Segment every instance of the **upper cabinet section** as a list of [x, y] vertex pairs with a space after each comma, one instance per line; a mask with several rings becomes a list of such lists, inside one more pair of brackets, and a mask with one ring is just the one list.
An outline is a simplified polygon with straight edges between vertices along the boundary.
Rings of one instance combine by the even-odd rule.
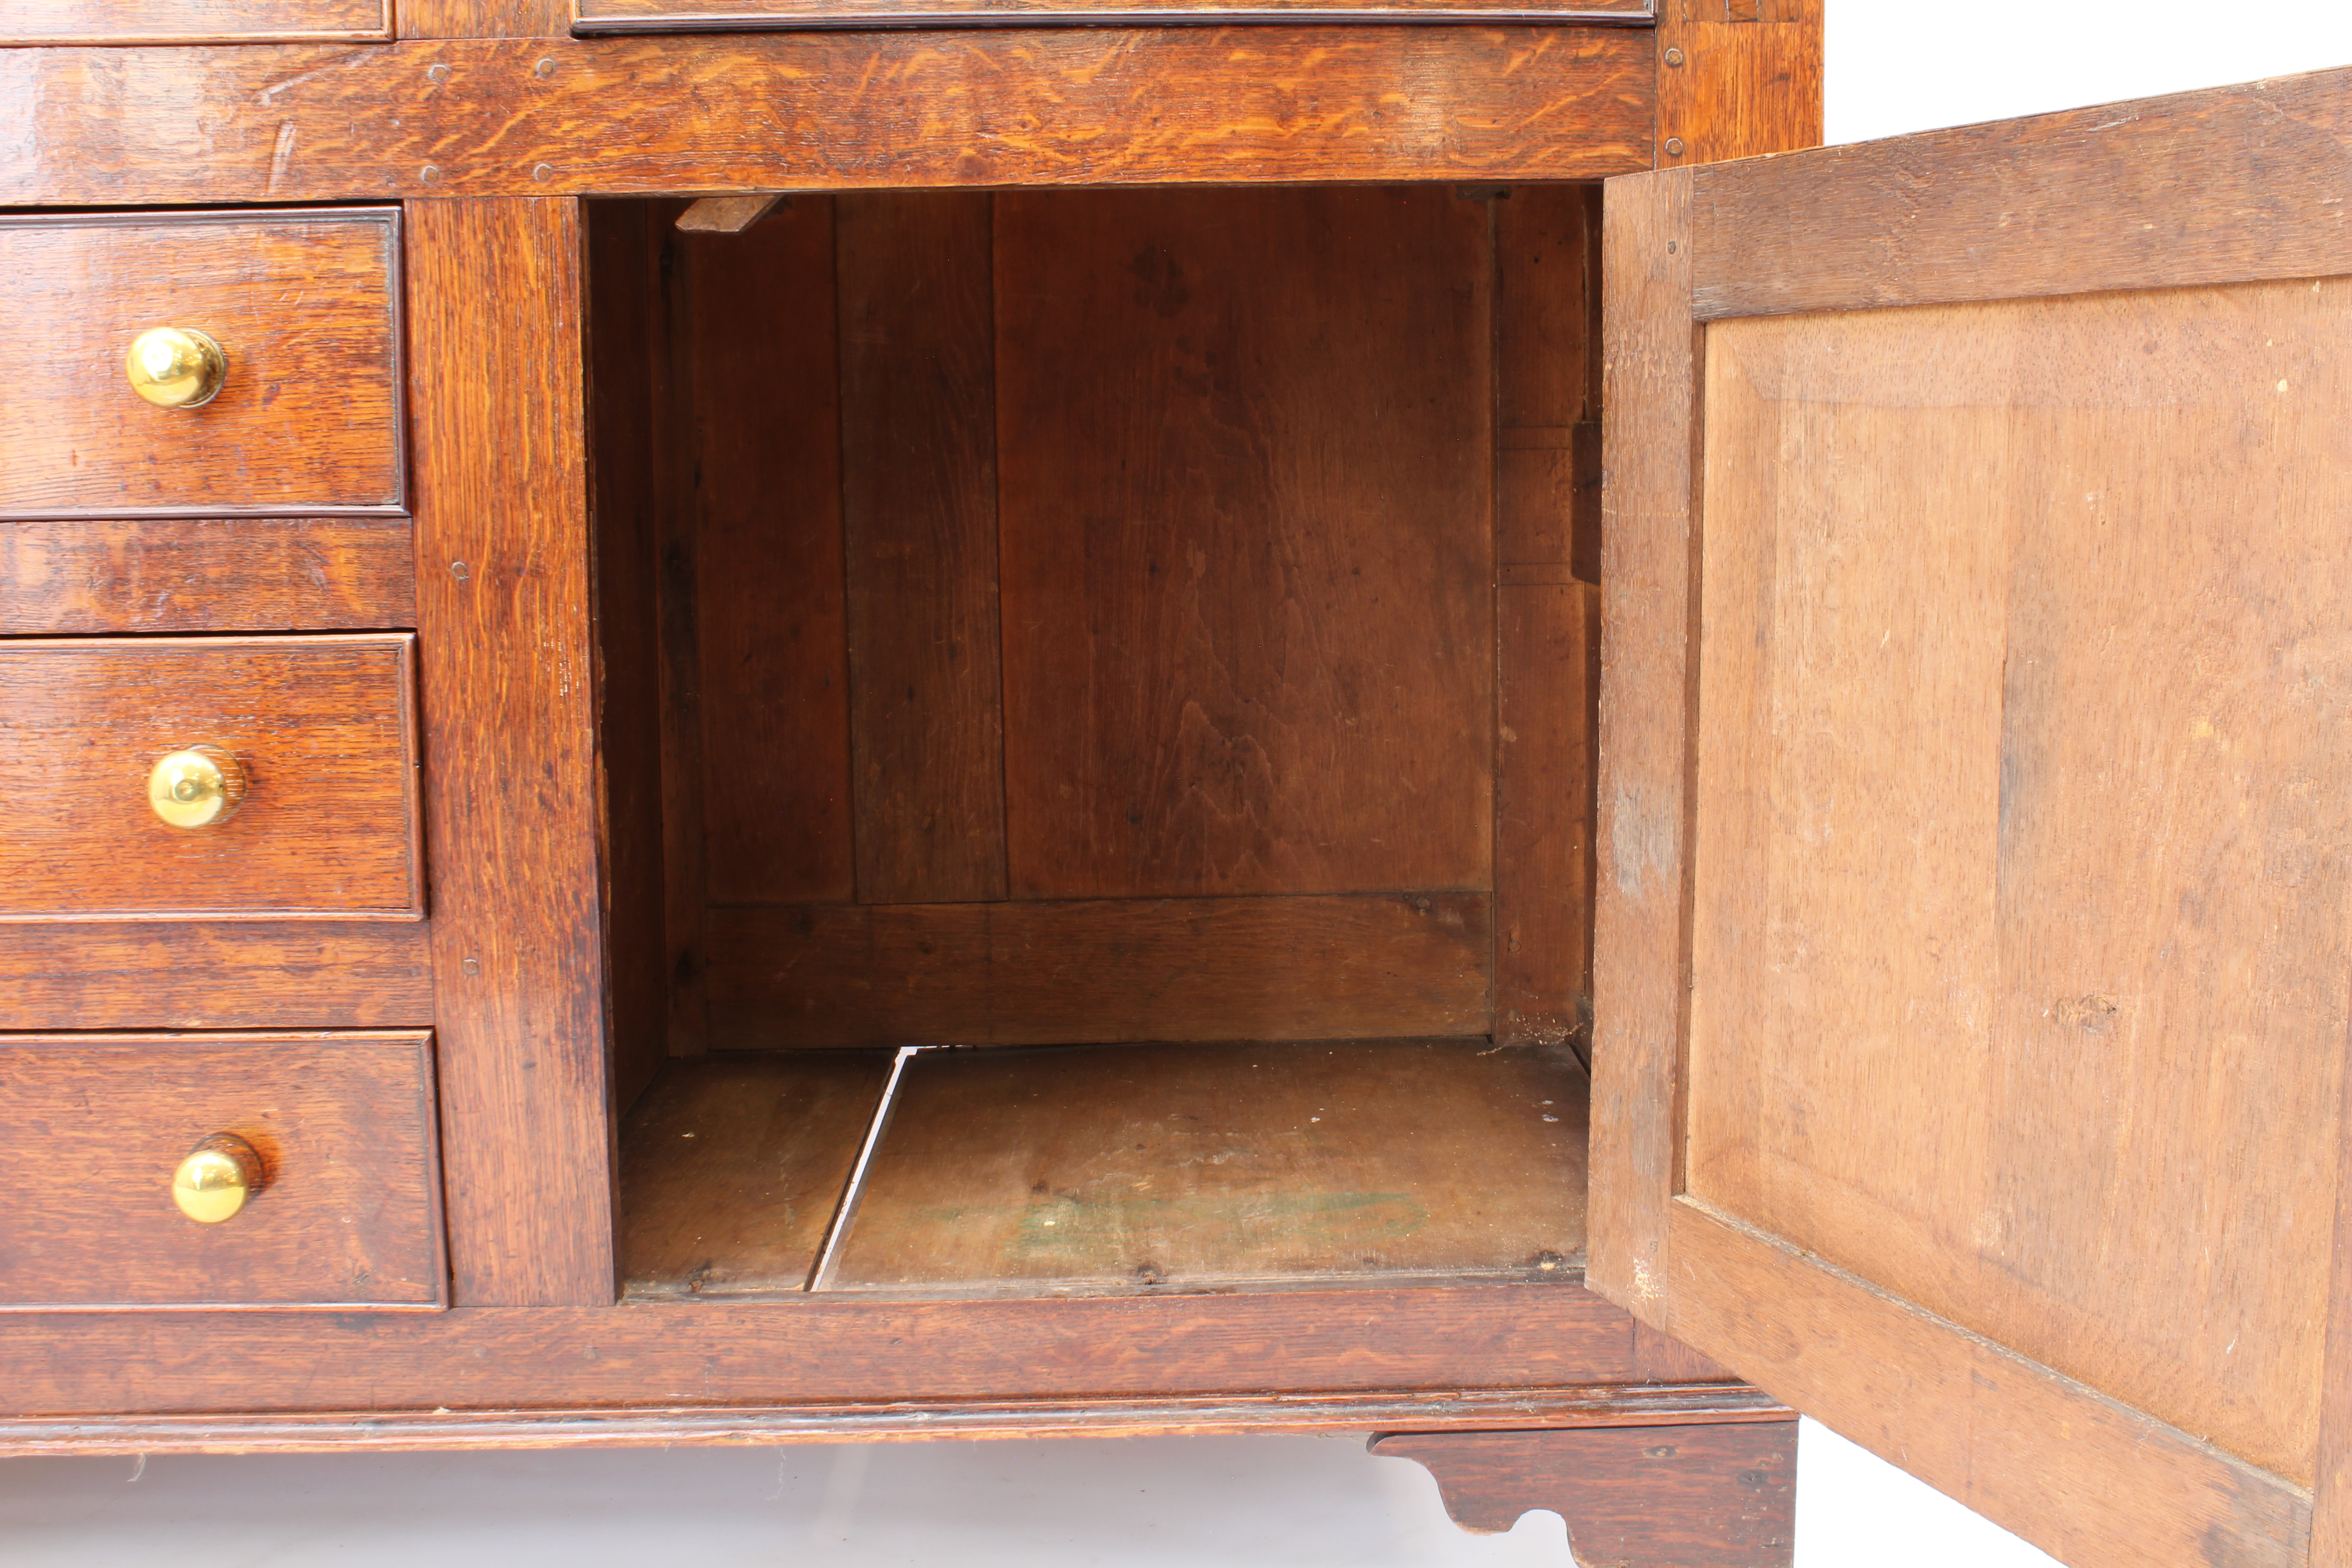
[[140, 43], [143, 44], [389, 39], [392, 35], [392, 0], [13, 0], [0, 11], [0, 45]]
[[1141, 26], [1178, 23], [1511, 21], [1648, 23], [1655, 15], [1654, 0], [1553, 0], [1547, 5], [1517, 0], [575, 0], [576, 30], [584, 33], [817, 27], [1038, 26], [1059, 24]]
[[398, 381], [398, 216], [388, 209], [264, 214], [172, 214], [0, 218], [0, 444], [11, 456], [0, 471], [0, 516], [277, 514], [397, 510], [404, 500]]

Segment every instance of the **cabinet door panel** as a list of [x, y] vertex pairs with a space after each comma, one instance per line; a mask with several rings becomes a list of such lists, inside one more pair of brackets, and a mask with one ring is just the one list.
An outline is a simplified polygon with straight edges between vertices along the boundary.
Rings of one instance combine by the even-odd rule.
[[[2073, 1563], [2305, 1562], [2316, 1486], [2327, 1531], [2334, 1436], [2322, 1430], [2352, 956], [2352, 626], [2343, 520], [2352, 510], [2352, 256], [2313, 136], [2352, 103], [2352, 77], [2330, 76], [1612, 185], [1611, 480], [1606, 541], [1593, 1281], [1605, 1294]], [[1821, 243], [1791, 240], [1811, 203]]]

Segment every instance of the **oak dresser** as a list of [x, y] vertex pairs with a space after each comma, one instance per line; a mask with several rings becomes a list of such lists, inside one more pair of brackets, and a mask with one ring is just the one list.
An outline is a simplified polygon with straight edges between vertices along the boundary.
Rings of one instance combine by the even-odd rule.
[[2352, 1222], [2336, 1224], [2352, 1000], [2352, 74], [1821, 150], [1819, 0], [0, 0], [0, 1453], [730, 1443], [1129, 1432], [1352, 1431], [1430, 1467], [1465, 1526], [1557, 1508], [1580, 1563], [1701, 1567], [1790, 1561], [1796, 1410], [1814, 1414], [2073, 1564], [2352, 1565]]

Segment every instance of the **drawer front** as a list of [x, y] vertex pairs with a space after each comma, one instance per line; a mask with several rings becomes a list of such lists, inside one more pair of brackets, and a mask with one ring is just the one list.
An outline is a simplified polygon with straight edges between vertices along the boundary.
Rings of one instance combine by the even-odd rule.
[[390, 0], [37, 0], [10, 6], [0, 17], [0, 44], [222, 42], [362, 39], [389, 39], [392, 35]]
[[[411, 634], [315, 637], [0, 641], [0, 795], [8, 819], [0, 837], [0, 921], [81, 917], [255, 916], [299, 912], [415, 919], [421, 912]], [[150, 796], [158, 762], [204, 748], [238, 800], [225, 817], [194, 828], [167, 823]]]
[[[80, 218], [0, 217], [0, 516], [255, 514], [399, 509], [404, 503], [398, 359], [398, 214], [387, 208], [260, 215], [126, 215]], [[126, 358], [143, 332], [170, 327], [204, 333], [217, 344], [226, 362], [215, 395], [194, 407], [158, 407], [132, 388]]]
[[1654, 16], [1654, 0], [575, 0], [576, 31], [593, 33], [743, 27], [974, 26], [1009, 25], [1151, 26], [1171, 23], [1564, 22], [1644, 23]]
[[[195, 1036], [39, 1036], [0, 1038], [0, 1175], [11, 1195], [0, 1236], [0, 1308], [333, 1305], [436, 1307], [445, 1301], [429, 1035], [418, 1032]], [[258, 1179], [242, 1208], [220, 1223], [200, 1224], [183, 1214], [173, 1196], [174, 1170], [201, 1142], [223, 1135], [238, 1140], [257, 1156]]]

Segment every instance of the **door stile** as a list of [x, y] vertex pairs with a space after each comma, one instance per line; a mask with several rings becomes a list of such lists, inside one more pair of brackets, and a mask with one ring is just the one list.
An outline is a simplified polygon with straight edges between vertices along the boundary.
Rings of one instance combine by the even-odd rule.
[[1681, 1062], [1687, 1021], [1690, 889], [1685, 869], [1696, 703], [1658, 703], [1655, 693], [1689, 691], [1696, 676], [1699, 359], [1693, 316], [1692, 171], [1675, 171], [1608, 185], [1603, 236], [1604, 391], [1602, 678], [1596, 847], [1599, 900], [1617, 916], [1596, 929], [1594, 1074], [1590, 1278], [1594, 1287], [1665, 1331], [1671, 1205], [1678, 1179]]

